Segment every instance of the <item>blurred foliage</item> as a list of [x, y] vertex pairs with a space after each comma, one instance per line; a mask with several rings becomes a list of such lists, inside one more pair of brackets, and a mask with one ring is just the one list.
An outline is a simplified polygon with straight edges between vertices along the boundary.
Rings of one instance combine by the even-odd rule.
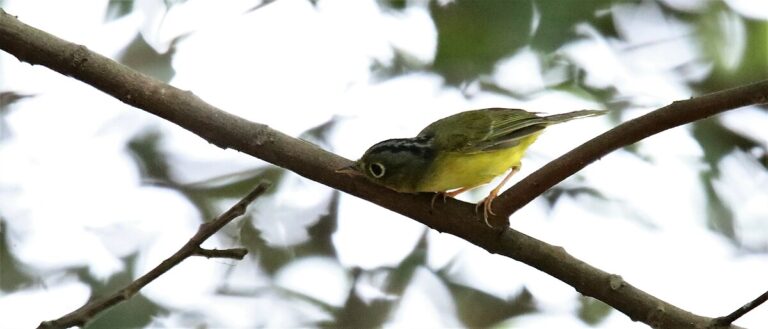
[[394, 10], [396, 11], [406, 9], [408, 6], [408, 1], [404, 0], [377, 0], [377, 4], [382, 8], [387, 9]]
[[717, 193], [713, 185], [713, 180], [718, 177], [711, 171], [703, 171], [700, 175], [704, 187], [706, 200], [706, 211], [707, 217], [706, 219], [708, 227], [728, 238], [732, 241], [738, 244], [736, 238], [734, 216], [732, 210], [723, 201]]
[[353, 288], [345, 303], [345, 307], [338, 312], [334, 323], [324, 323], [323, 327], [336, 328], [370, 328], [381, 327], [392, 317], [392, 313], [398, 305], [399, 300], [412, 280], [416, 270], [425, 267], [427, 246], [426, 233], [415, 246], [411, 253], [407, 256], [394, 268], [382, 268], [369, 271], [358, 269], [353, 269], [354, 285], [362, 276], [372, 276], [384, 274], [386, 279], [380, 289], [388, 298], [377, 298], [371, 301], [364, 301]]
[[425, 63], [421, 63], [415, 59], [406, 52], [396, 48], [393, 49], [394, 54], [393, 58], [387, 63], [383, 63], [378, 60], [373, 60], [370, 67], [370, 70], [375, 80], [380, 81], [384, 81], [405, 74], [425, 69], [426, 65]]
[[[721, 124], [716, 118], [708, 118], [710, 119], [701, 120], [693, 124], [693, 135], [699, 142], [704, 152], [704, 159], [715, 175], [719, 175], [718, 163], [727, 155], [738, 149], [748, 153], [755, 148], [763, 149], [765, 147], [758, 141], [754, 140], [738, 131], [730, 129]], [[768, 170], [768, 164], [764, 163], [763, 164]]]
[[25, 98], [33, 97], [33, 95], [22, 94], [12, 91], [4, 91], [0, 93], [0, 114], [2, 114], [6, 111], [9, 106], [16, 102]]
[[550, 208], [554, 207], [558, 200], [563, 197], [567, 197], [573, 199], [583, 196], [587, 196], [592, 198], [606, 201], [608, 198], [603, 193], [596, 189], [582, 183], [583, 180], [577, 175], [568, 180], [557, 185], [548, 190], [541, 195], [547, 203]]
[[[158, 130], [146, 130], [129, 141], [127, 146], [128, 154], [132, 156], [138, 168], [145, 183], [174, 189], [188, 197], [201, 213], [203, 218], [210, 219], [219, 215], [219, 209], [216, 202], [228, 199], [239, 198], [246, 194], [255, 186], [262, 181], [279, 182], [284, 172], [276, 167], [261, 167], [220, 177], [216, 177], [192, 184], [179, 182], [172, 172], [172, 168], [167, 155], [159, 148], [163, 136]], [[268, 190], [266, 194], [274, 193], [274, 191]]]
[[164, 183], [167, 185], [171, 185], [170, 170], [169, 165], [165, 155], [160, 152], [159, 145], [162, 135], [158, 130], [146, 131], [141, 135], [137, 136], [130, 140], [127, 146], [129, 155], [131, 155], [136, 163], [141, 175], [144, 179], [160, 183]]
[[537, 311], [534, 302], [533, 296], [527, 289], [523, 289], [515, 296], [509, 299], [502, 299], [472, 287], [452, 282], [451, 277], [444, 277], [457, 304], [458, 316], [467, 327], [472, 328], [478, 328], [489, 327], [512, 317]]
[[578, 312], [579, 318], [589, 325], [594, 326], [598, 324], [608, 316], [613, 309], [608, 305], [599, 300], [590, 297], [582, 296], [579, 299], [580, 305]]
[[[393, 301], [388, 299], [377, 299], [369, 302], [363, 299], [357, 291], [354, 284], [342, 308], [338, 309], [334, 315], [333, 321], [322, 322], [317, 324], [322, 328], [366, 328], [381, 327], [386, 321], [392, 307]], [[358, 281], [362, 273], [361, 269], [354, 269], [353, 272], [354, 283]]]
[[459, 1], [444, 5], [440, 5], [435, 2], [430, 2], [430, 12], [437, 28], [438, 34], [437, 54], [432, 69], [442, 75], [448, 84], [457, 85], [476, 79], [480, 75], [491, 73], [496, 62], [518, 50], [530, 42], [533, 15], [533, 4], [529, 1], [485, 0], [487, 1]]
[[134, 0], [110, 0], [107, 7], [107, 11], [105, 15], [106, 21], [110, 21], [118, 19], [132, 12], [134, 8]]
[[[258, 10], [278, 1], [276, 0], [262, 0], [259, 4], [251, 8], [244, 13], [247, 13], [252, 12]], [[305, 0], [308, 2], [313, 6], [316, 6], [319, 1], [320, 0]]]
[[[768, 22], [752, 20], [738, 16], [724, 8], [722, 4], [696, 20], [696, 26], [701, 32], [699, 39], [703, 55], [712, 60], [715, 65], [712, 73], [703, 81], [696, 85], [701, 93], [713, 92], [764, 79], [768, 76], [768, 41]], [[745, 37], [744, 51], [737, 59], [731, 60], [728, 54], [738, 47], [732, 39], [736, 37], [737, 32], [743, 23]]]
[[315, 224], [308, 227], [310, 238], [303, 243], [297, 245], [293, 245], [288, 248], [281, 246], [270, 246], [264, 239], [261, 232], [252, 225], [250, 225], [250, 221], [244, 220], [239, 228], [240, 243], [249, 250], [249, 255], [259, 266], [264, 271], [269, 275], [273, 275], [279, 270], [288, 264], [304, 257], [321, 256], [336, 257], [335, 250], [331, 241], [331, 234], [335, 231], [336, 223], [336, 208], [338, 196], [335, 196], [330, 206], [332, 210], [326, 215], [321, 217]]
[[30, 95], [22, 94], [12, 91], [2, 91], [0, 94], [0, 141], [10, 137], [9, 127], [6, 121], [5, 116], [9, 113], [12, 106], [15, 103], [26, 98], [32, 97], [35, 95]]
[[23, 270], [22, 265], [17, 261], [12, 253], [10, 234], [10, 233], [0, 212], [0, 291], [14, 291], [33, 284], [35, 280], [34, 276]]
[[[437, 30], [437, 52], [433, 63], [420, 63], [403, 49], [394, 49], [394, 60], [386, 63], [372, 62], [371, 69], [376, 78], [382, 80], [415, 71], [425, 70], [441, 75], [447, 85], [462, 86], [475, 83], [485, 90], [520, 98], [526, 98], [486, 80], [499, 62], [528, 46], [540, 57], [543, 71], [564, 69], [566, 78], [546, 87], [597, 101], [614, 110], [609, 116], [618, 122], [622, 110], [632, 106], [614, 87], [592, 88], [583, 84], [584, 71], [552, 53], [579, 37], [574, 27], [586, 22], [606, 38], [619, 38], [610, 9], [616, 3], [632, 5], [643, 1], [582, 0], [578, 1], [535, 0], [459, 0], [446, 3], [430, 0], [428, 9]], [[457, 306], [458, 316], [467, 327], [488, 327], [515, 316], [538, 311], [535, 306], [535, 296], [525, 289], [505, 300], [476, 288], [456, 282], [445, 270], [429, 268], [426, 259], [427, 244], [426, 234], [405, 259], [394, 267], [365, 270], [358, 268], [345, 269], [353, 282], [342, 307], [334, 307], [296, 292], [282, 291], [284, 297], [314, 305], [331, 314], [332, 320], [316, 324], [328, 328], [367, 328], [384, 326], [393, 314], [418, 269], [427, 269], [434, 272], [448, 288]], [[768, 68], [768, 22], [751, 20], [734, 14], [721, 2], [710, 2], [702, 13], [690, 13], [673, 8], [657, 1], [665, 14], [691, 24], [701, 51], [701, 61], [714, 63], [711, 74], [691, 86], [701, 94], [764, 79]], [[160, 147], [163, 136], [158, 130], [148, 130], [134, 137], [127, 146], [146, 183], [167, 187], [183, 193], [197, 208], [204, 218], [214, 218], [220, 210], [217, 206], [220, 201], [238, 198], [263, 179], [276, 183], [285, 177], [283, 170], [275, 167], [260, 167], [192, 184], [179, 182], [173, 175], [175, 165]], [[251, 217], [238, 220], [238, 227], [224, 232], [233, 243], [241, 244], [250, 250], [248, 259], [270, 276], [293, 262], [309, 257], [337, 258], [337, 252], [331, 238], [337, 227], [338, 194], [334, 194], [327, 213], [307, 228], [310, 237], [305, 241], [289, 247], [269, 245], [261, 232], [251, 224]], [[700, 177], [706, 191], [709, 227], [735, 241], [733, 212], [715, 192], [712, 181], [720, 175], [718, 165], [721, 159], [735, 149], [748, 150], [765, 146], [711, 118], [693, 125], [693, 136], [702, 147], [707, 168], [701, 170]], [[119, 56], [119, 62], [164, 81], [170, 81], [175, 73], [171, 65], [175, 48], [172, 44], [167, 53], [158, 53], [138, 34]], [[169, 311], [139, 295], [105, 313], [90, 324], [88, 328], [139, 327], [149, 324], [152, 316]], [[9, 237], [0, 218], [0, 290], [12, 291], [35, 282], [10, 255]], [[73, 269], [81, 280], [91, 286], [94, 298], [116, 291], [131, 280], [135, 259], [134, 254], [126, 259], [127, 270], [103, 283], [90, 276], [85, 269]], [[743, 23], [746, 43], [745, 51], [732, 66], [724, 56], [723, 47], [731, 36], [722, 29], [724, 22]], [[588, 196], [605, 200], [601, 192], [586, 186], [573, 184], [554, 187], [543, 196], [551, 207], [562, 197]], [[604, 303], [582, 296], [578, 315], [587, 325], [597, 324], [613, 310]], [[387, 297], [365, 300], [358, 290], [358, 283], [365, 279], [380, 276], [386, 277], [379, 289]], [[135, 10], [134, 0], [111, 0], [105, 16], [107, 20], [119, 19]], [[332, 121], [309, 130], [302, 136], [318, 144], [325, 143]], [[391, 15], [419, 2], [377, 0], [378, 5]], [[4, 91], [0, 96], [0, 124], [9, 104], [28, 96]], [[254, 294], [247, 291], [221, 290], [222, 294]], [[251, 10], [262, 8], [275, 1], [265, 0]], [[168, 8], [180, 1], [164, 1]], [[309, 0], [313, 5], [324, 0]], [[768, 168], [764, 157], [760, 162]]]
[[[143, 327], [150, 323], [154, 316], [161, 314], [167, 311], [160, 306], [154, 303], [139, 293], [128, 300], [115, 306], [108, 311], [101, 313], [90, 322], [88, 323], [87, 328], [91, 329], [108, 328], [134, 328]], [[82, 268], [75, 270], [75, 274], [79, 277], [80, 281], [90, 286], [91, 290], [91, 296], [89, 301], [97, 300], [106, 297], [123, 288], [134, 280], [131, 274], [135, 273], [135, 266], [138, 256], [135, 254], [129, 256], [124, 259], [124, 263], [126, 267], [123, 271], [112, 276], [105, 282], [100, 279], [93, 277], [86, 268]]]
[[[701, 178], [707, 200], [707, 223], [710, 228], [724, 235], [738, 244], [735, 229], [735, 219], [732, 211], [729, 207], [718, 195], [713, 185], [713, 180], [721, 176], [719, 164], [723, 158], [737, 149], [747, 152], [755, 148], [763, 148], [764, 146], [737, 131], [732, 130], [724, 126], [716, 118], [710, 118], [693, 123], [693, 135], [699, 142], [704, 153], [704, 160], [707, 164], [707, 168], [701, 173]], [[763, 166], [768, 170], [768, 163], [762, 161]]]
[[137, 35], [131, 43], [118, 56], [117, 60], [122, 63], [138, 71], [153, 77], [163, 82], [167, 82], [171, 80], [175, 74], [171, 62], [175, 49], [175, 44], [185, 36], [178, 37], [172, 41], [168, 51], [162, 54], [157, 52], [149, 46], [141, 35]]
[[616, 37], [617, 35], [610, 15], [599, 15], [599, 13], [609, 10], [611, 4], [616, 2], [609, 0], [582, 0], [568, 4], [561, 1], [549, 0], [534, 0], [533, 3], [540, 17], [530, 43], [531, 47], [545, 53], [553, 52], [566, 43], [572, 41], [578, 37], [574, 26], [581, 23], [589, 23], [597, 29], [604, 37]]

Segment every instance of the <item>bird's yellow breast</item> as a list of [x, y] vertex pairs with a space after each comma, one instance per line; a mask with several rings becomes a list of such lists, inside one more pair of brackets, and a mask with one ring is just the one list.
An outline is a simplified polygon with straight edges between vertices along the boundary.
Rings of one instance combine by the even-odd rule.
[[508, 148], [498, 150], [467, 154], [459, 152], [439, 152], [426, 174], [416, 187], [419, 192], [442, 192], [465, 187], [475, 187], [489, 182], [514, 166], [518, 166], [526, 150], [536, 139], [540, 133], [536, 133], [521, 140], [518, 145]]

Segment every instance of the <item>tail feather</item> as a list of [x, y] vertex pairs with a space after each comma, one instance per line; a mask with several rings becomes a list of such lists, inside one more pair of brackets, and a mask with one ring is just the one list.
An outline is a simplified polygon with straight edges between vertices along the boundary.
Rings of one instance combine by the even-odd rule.
[[581, 110], [565, 113], [552, 115], [544, 117], [550, 124], [554, 124], [566, 122], [575, 119], [601, 115], [606, 114], [609, 110]]

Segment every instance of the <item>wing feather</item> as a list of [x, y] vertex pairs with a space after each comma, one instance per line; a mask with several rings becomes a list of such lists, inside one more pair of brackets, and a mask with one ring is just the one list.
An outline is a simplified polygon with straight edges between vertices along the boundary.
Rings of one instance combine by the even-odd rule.
[[418, 136], [423, 137], [431, 137], [435, 147], [451, 152], [481, 153], [515, 146], [520, 140], [545, 128], [545, 120], [533, 113], [518, 109], [493, 108], [464, 112], [438, 120], [421, 131]]
[[523, 139], [537, 133], [550, 125], [559, 123], [582, 117], [592, 116], [604, 114], [606, 111], [583, 110], [548, 116], [541, 116], [536, 113], [519, 109], [499, 108], [484, 109], [464, 112], [447, 117], [430, 124], [419, 133], [418, 137], [429, 137], [435, 147], [450, 152], [457, 152], [476, 153], [487, 152], [515, 146]]

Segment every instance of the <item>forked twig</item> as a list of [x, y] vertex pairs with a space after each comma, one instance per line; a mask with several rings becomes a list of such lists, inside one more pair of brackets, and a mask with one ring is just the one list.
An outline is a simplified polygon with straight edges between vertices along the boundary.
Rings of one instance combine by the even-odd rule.
[[165, 273], [189, 257], [198, 256], [242, 259], [247, 251], [241, 248], [222, 250], [202, 249], [200, 245], [219, 230], [234, 219], [244, 214], [248, 205], [261, 195], [271, 185], [263, 181], [239, 202], [210, 222], [201, 224], [195, 235], [175, 253], [150, 271], [132, 282], [124, 288], [105, 298], [88, 303], [74, 311], [57, 319], [42, 322], [37, 329], [60, 328], [67, 328], [75, 326], [83, 326], [96, 315], [109, 308], [129, 299], [137, 293], [145, 286]]

